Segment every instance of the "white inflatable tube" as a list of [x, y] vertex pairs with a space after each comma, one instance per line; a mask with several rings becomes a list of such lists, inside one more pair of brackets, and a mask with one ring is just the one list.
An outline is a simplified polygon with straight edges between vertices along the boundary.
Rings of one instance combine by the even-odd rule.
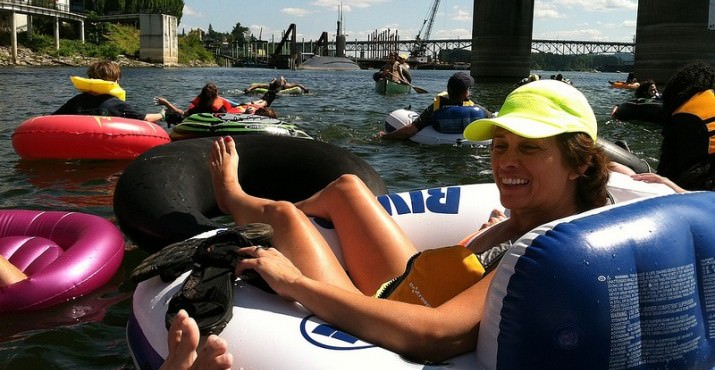
[[[432, 125], [428, 125], [409, 138], [412, 142], [428, 145], [439, 145], [474, 146], [485, 147], [489, 145], [492, 140], [479, 141], [475, 142], [466, 139], [462, 133], [456, 134], [448, 134], [439, 132], [434, 129]], [[384, 122], [386, 132], [390, 132], [412, 123], [419, 115], [419, 113], [405, 109], [398, 109], [387, 115]]]
[[[476, 351], [456, 357], [442, 364], [429, 366], [412, 362], [392, 352], [365, 342], [349, 334], [338, 330], [315, 317], [298, 304], [264, 292], [256, 287], [239, 282], [234, 291], [233, 318], [220, 335], [226, 339], [238, 369], [276, 370], [367, 369], [474, 369], [478, 362]], [[494, 208], [501, 208], [495, 184], [474, 184], [383, 195], [377, 198], [411, 238], [420, 250], [456, 243], [480, 227]], [[134, 292], [132, 313], [127, 328], [129, 346], [137, 368], [156, 369], [167, 355], [167, 331], [164, 325], [164, 318], [170, 299], [181, 287], [188, 273], [167, 284], [156, 277], [140, 283]], [[615, 201], [620, 202], [638, 198], [673, 193], [665, 185], [636, 182], [624, 175], [612, 174], [609, 188]], [[330, 244], [339, 251], [337, 240], [332, 229], [317, 225]], [[209, 237], [213, 232], [208, 232], [196, 237]]]

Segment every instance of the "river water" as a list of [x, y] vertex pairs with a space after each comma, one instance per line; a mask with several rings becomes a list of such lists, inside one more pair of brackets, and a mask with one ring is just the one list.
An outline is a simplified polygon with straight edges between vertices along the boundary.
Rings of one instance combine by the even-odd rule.
[[[412, 70], [414, 84], [427, 90], [430, 94], [410, 94], [395, 96], [381, 96], [374, 92], [371, 70], [331, 72], [327, 71], [280, 71], [265, 69], [221, 68], [169, 69], [155, 68], [123, 69], [122, 85], [127, 91], [127, 101], [141, 110], [157, 112], [151, 98], [160, 95], [185, 108], [205, 83], [212, 81], [218, 84], [224, 96], [237, 101], [248, 100], [239, 92], [254, 82], [264, 82], [280, 74], [311, 89], [309, 94], [295, 97], [280, 97], [272, 104], [280, 118], [294, 123], [315, 138], [349, 149], [363, 158], [381, 174], [391, 192], [439, 186], [490, 181], [488, 158], [476, 148], [423, 146], [409, 142], [384, 142], [374, 136], [382, 129], [384, 116], [395, 109], [410, 107], [417, 111], [430, 104], [433, 94], [446, 89], [446, 81], [454, 71]], [[99, 215], [114, 221], [112, 200], [114, 186], [127, 161], [22, 161], [13, 150], [11, 136], [17, 126], [32, 116], [49, 114], [76, 93], [69, 80], [70, 75], [85, 76], [85, 68], [63, 67], [0, 67], [0, 157], [5, 158], [0, 164], [0, 208], [78, 211]], [[125, 327], [131, 303], [131, 290], [125, 282], [129, 272], [146, 254], [127, 241], [127, 252], [121, 269], [108, 285], [89, 296], [40, 312], [0, 316], [0, 369], [124, 369], [133, 368], [125, 339]], [[632, 92], [611, 88], [607, 81], [624, 79], [625, 74], [572, 72], [565, 75], [589, 98], [598, 119], [600, 136], [610, 140], [625, 139], [634, 152], [654, 166], [657, 162], [660, 139], [659, 128], [654, 125], [626, 123], [608, 120], [611, 107], [631, 98]], [[513, 84], [484, 84], [477, 81], [472, 99], [496, 112], [507, 93], [513, 88]], [[544, 77], [558, 72], [535, 71]]]

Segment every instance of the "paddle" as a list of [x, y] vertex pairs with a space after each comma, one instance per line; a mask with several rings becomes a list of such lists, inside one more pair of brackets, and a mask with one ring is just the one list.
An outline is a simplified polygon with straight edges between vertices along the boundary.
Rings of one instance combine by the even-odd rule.
[[413, 88], [416, 93], [428, 93], [428, 91], [420, 87], [414, 85], [410, 82], [404, 79], [403, 78], [401, 82], [408, 85]]
[[428, 91], [420, 87], [412, 85], [411, 83], [407, 83], [414, 89], [415, 92], [420, 93], [428, 93]]

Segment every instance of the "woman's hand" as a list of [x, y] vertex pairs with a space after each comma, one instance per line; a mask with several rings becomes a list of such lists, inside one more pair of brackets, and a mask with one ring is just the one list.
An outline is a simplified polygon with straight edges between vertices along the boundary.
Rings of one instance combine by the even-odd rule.
[[167, 106], [168, 102], [165, 98], [161, 97], [154, 97], [154, 104], [157, 105], [162, 105]]
[[273, 248], [258, 246], [252, 246], [241, 248], [236, 252], [244, 258], [237, 263], [235, 271], [236, 275], [240, 275], [247, 270], [253, 270], [260, 275], [273, 290], [278, 294], [283, 297], [295, 300], [291, 293], [291, 285], [297, 281], [304, 277], [301, 271], [287, 258], [279, 251]]
[[639, 174], [635, 174], [630, 177], [637, 181], [642, 181], [648, 183], [658, 183], [663, 184], [669, 187], [678, 193], [683, 193], [688, 192], [676, 184], [668, 178], [654, 173], [641, 173]]
[[506, 219], [507, 217], [504, 212], [498, 209], [493, 209], [488, 220], [480, 227], [479, 231], [482, 231]]

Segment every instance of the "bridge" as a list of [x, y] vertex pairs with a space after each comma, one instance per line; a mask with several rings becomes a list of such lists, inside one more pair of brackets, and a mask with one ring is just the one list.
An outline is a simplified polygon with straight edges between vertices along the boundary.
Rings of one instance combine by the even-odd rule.
[[[16, 63], [17, 57], [17, 33], [16, 14], [24, 14], [30, 16], [37, 15], [54, 17], [55, 21], [54, 33], [55, 39], [55, 48], [59, 50], [59, 24], [60, 20], [66, 20], [78, 22], [80, 27], [81, 42], [84, 42], [84, 24], [85, 16], [71, 12], [69, 5], [48, 0], [42, 1], [34, 1], [31, 3], [26, 0], [0, 0], [0, 13], [10, 13], [10, 18], [12, 57]], [[28, 31], [31, 30], [31, 22], [28, 22]]]
[[[711, 5], [712, 0], [690, 0], [686, 2], [667, 0], [638, 0], [634, 73], [638, 76], [651, 78], [660, 83], [667, 81], [672, 73], [685, 63], [694, 59], [701, 59], [715, 63], [715, 10]], [[534, 0], [518, 1], [482, 1], [474, 0], [474, 12], [472, 28], [472, 39], [471, 74], [483, 80], [508, 80], [527, 75], [530, 71], [530, 58], [533, 47], [532, 34], [533, 30]]]
[[[532, 40], [532, 52], [549, 53], [560, 55], [570, 55], [630, 53], [635, 53], [635, 43], [586, 41], [550, 40], [538, 40]], [[415, 40], [367, 41], [354, 40], [345, 42], [345, 56], [357, 60], [360, 65], [372, 67], [379, 67], [383, 65], [389, 51], [399, 51], [407, 53], [415, 46]], [[472, 40], [458, 39], [443, 39], [439, 40], [421, 40], [426, 47], [426, 54], [436, 61], [441, 51], [459, 49], [472, 50]], [[259, 59], [252, 55], [248, 55], [246, 48], [239, 49], [231, 46], [212, 48], [215, 55], [224, 60], [220, 65], [242, 64]], [[308, 52], [312, 50], [313, 42], [297, 42], [298, 52]], [[265, 55], [270, 55], [275, 48], [274, 43], [261, 43]], [[329, 49], [335, 50], [336, 42], [328, 42]]]
[[[584, 41], [550, 40], [543, 40], [537, 39], [532, 41], [532, 52], [550, 53], [562, 55], [626, 53], [633, 53], [635, 49], [635, 43]], [[351, 57], [371, 59], [375, 58], [379, 59], [385, 56], [385, 43], [381, 41], [355, 41], [346, 41], [346, 54]], [[425, 44], [429, 54], [436, 58], [441, 50], [464, 49], [472, 50], [472, 40], [456, 39], [444, 39], [440, 40], [420, 41]], [[415, 44], [417, 40], [405, 40], [403, 41], [393, 41], [388, 44], [389, 49], [403, 51], [410, 50]]]

